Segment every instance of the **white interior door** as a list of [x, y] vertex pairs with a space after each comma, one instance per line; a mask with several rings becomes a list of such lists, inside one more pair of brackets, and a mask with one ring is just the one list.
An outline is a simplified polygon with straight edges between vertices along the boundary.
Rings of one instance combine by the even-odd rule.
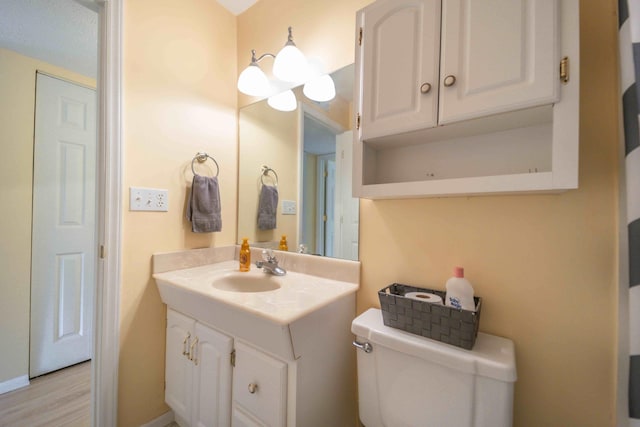
[[333, 256], [334, 220], [335, 186], [335, 153], [317, 156], [316, 204], [316, 254], [327, 256]]
[[96, 247], [96, 96], [93, 90], [38, 73], [37, 78], [34, 156], [32, 259], [30, 355], [30, 376], [35, 377], [91, 358], [92, 345], [93, 294], [95, 285]]
[[353, 154], [352, 131], [348, 131], [336, 136], [336, 150], [335, 219], [334, 256], [343, 259], [358, 260], [359, 199], [352, 197], [352, 162]]

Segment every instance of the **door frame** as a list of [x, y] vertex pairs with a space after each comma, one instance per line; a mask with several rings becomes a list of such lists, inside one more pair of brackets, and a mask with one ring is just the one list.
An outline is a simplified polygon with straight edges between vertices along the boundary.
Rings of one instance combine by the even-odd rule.
[[95, 3], [99, 15], [98, 46], [98, 119], [97, 123], [98, 175], [98, 221], [97, 240], [98, 244], [97, 283], [95, 291], [94, 336], [91, 388], [91, 426], [96, 427], [108, 427], [117, 425], [117, 393], [119, 342], [119, 298], [121, 275], [122, 169], [122, 140], [121, 136], [122, 114], [122, 16], [123, 0], [89, 0]]

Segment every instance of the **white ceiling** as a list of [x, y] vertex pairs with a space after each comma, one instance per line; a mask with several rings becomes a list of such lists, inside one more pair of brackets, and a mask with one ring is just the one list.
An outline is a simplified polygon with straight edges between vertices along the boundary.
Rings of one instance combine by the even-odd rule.
[[235, 15], [239, 15], [246, 10], [256, 3], [259, 0], [217, 0], [220, 5], [224, 6], [228, 10]]
[[93, 78], [97, 77], [97, 13], [73, 0], [0, 0], [0, 46], [71, 70]]

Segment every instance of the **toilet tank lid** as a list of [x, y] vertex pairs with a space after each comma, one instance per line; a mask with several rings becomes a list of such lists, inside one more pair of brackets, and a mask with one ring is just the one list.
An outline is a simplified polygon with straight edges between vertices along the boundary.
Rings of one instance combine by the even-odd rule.
[[376, 345], [386, 347], [392, 350], [404, 353], [463, 372], [473, 375], [485, 376], [502, 382], [515, 382], [517, 378], [516, 370], [514, 342], [508, 339], [479, 332], [473, 350], [467, 350], [397, 329], [385, 326], [382, 319], [382, 314], [379, 309], [371, 308], [353, 320], [351, 329], [352, 333], [369, 341], [373, 346], [374, 353]]

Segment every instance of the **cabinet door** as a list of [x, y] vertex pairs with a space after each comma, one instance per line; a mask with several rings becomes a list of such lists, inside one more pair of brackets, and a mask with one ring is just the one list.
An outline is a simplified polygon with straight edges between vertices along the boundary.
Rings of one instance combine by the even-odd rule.
[[194, 402], [191, 418], [193, 427], [230, 427], [231, 399], [231, 382], [232, 370], [230, 358], [233, 346], [232, 338], [196, 322], [195, 329], [195, 336], [198, 341], [192, 357], [195, 371], [193, 382]]
[[440, 0], [379, 0], [362, 10], [358, 15], [363, 31], [358, 67], [362, 71], [361, 91], [361, 116], [362, 139], [367, 139], [435, 126], [437, 122], [438, 79], [440, 34]]
[[558, 76], [559, 58], [556, 47], [558, 35], [557, 25], [558, 13], [557, 0], [445, 0], [442, 7], [442, 26], [439, 119], [440, 124], [551, 103], [557, 101], [559, 80]]
[[192, 377], [192, 365], [187, 356], [182, 353], [188, 350], [194, 339], [194, 331], [195, 321], [179, 313], [169, 309], [167, 313], [166, 348], [165, 385], [165, 401], [180, 418], [186, 420], [190, 420], [191, 409]]
[[235, 347], [236, 360], [233, 378], [233, 427], [261, 426], [280, 427], [286, 426], [287, 368], [287, 364], [261, 352], [241, 342], [236, 342]]

